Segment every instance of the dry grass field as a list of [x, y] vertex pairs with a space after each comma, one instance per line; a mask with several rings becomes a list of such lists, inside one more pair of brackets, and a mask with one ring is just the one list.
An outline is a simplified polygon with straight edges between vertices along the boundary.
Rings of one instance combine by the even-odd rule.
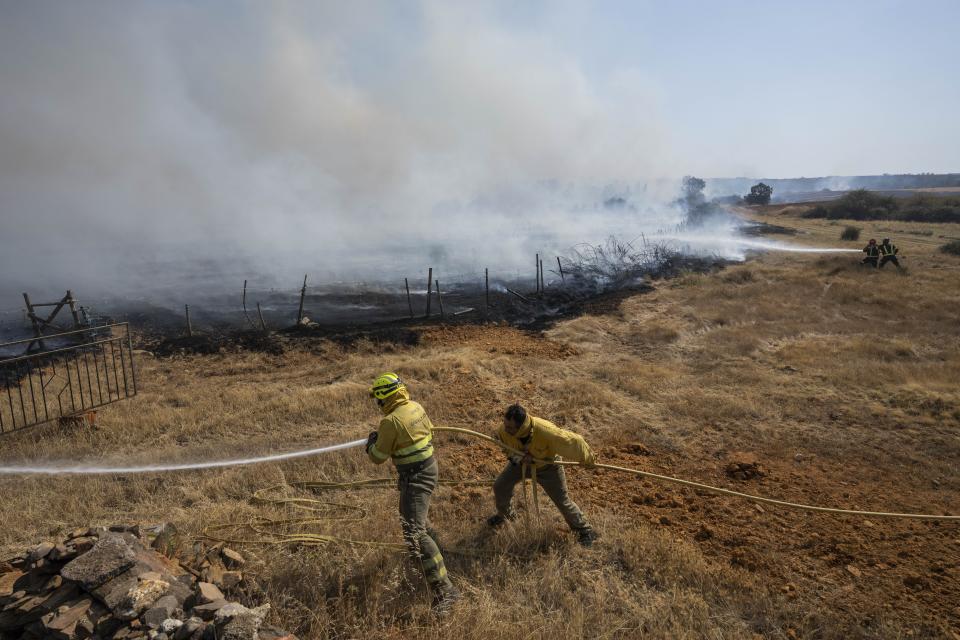
[[[907, 271], [861, 269], [857, 254], [767, 253], [719, 272], [656, 283], [656, 290], [560, 323], [541, 335], [504, 327], [423, 327], [419, 346], [302, 344], [279, 356], [250, 352], [169, 358], [138, 357], [142, 394], [101, 412], [99, 429], [64, 433], [48, 427], [8, 436], [0, 441], [2, 460], [95, 458], [128, 463], [200, 460], [316, 446], [364, 437], [379, 419], [365, 388], [380, 370], [398, 371], [436, 423], [493, 432], [504, 406], [518, 399], [538, 414], [586, 436], [602, 460], [787, 500], [872, 510], [960, 513], [960, 258], [936, 252], [943, 235], [960, 235], [952, 226], [886, 222], [864, 227], [862, 238], [891, 236], [901, 249]], [[573, 469], [569, 474], [572, 494], [603, 537], [591, 551], [577, 546], [546, 499], [540, 515], [493, 534], [484, 524], [493, 502], [487, 487], [447, 485], [436, 493], [431, 513], [454, 580], [466, 597], [449, 619], [431, 617], [426, 592], [401, 555], [381, 548], [338, 544], [321, 547], [239, 545], [251, 559], [241, 597], [272, 602], [274, 620], [304, 638], [760, 638], [960, 638], [960, 527], [951, 524], [840, 517], [765, 507], [608, 472]], [[346, 481], [392, 474], [354, 451], [258, 467], [131, 477], [7, 477], [0, 479], [0, 557], [80, 525], [170, 521], [188, 536], [198, 536], [206, 525], [289, 515], [280, 508], [252, 502], [253, 491], [270, 485], [306, 480]], [[358, 540], [400, 542], [395, 490], [339, 490], [316, 498], [363, 506], [362, 516], [335, 509], [312, 530]], [[503, 457], [489, 445], [443, 433], [437, 436], [441, 475], [446, 479], [491, 480]], [[838, 240], [845, 223], [798, 218], [799, 208], [770, 207], [750, 215], [802, 231], [786, 243], [861, 248]], [[766, 475], [743, 482], [726, 476], [730, 461], [757, 461]]]

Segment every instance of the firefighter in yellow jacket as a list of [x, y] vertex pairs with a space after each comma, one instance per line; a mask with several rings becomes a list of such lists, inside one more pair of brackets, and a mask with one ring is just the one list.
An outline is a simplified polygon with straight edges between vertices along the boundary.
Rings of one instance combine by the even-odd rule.
[[430, 527], [428, 513], [431, 496], [438, 483], [438, 466], [432, 446], [432, 423], [421, 405], [411, 400], [407, 390], [400, 377], [393, 373], [385, 373], [376, 378], [370, 390], [383, 415], [377, 430], [369, 435], [366, 452], [373, 463], [381, 464], [391, 458], [398, 472], [399, 506], [404, 539], [413, 560], [422, 570], [432, 592], [434, 609], [441, 613], [445, 613], [460, 596], [449, 579], [442, 555]]
[[507, 465], [494, 482], [494, 490], [497, 513], [486, 521], [490, 526], [497, 527], [517, 517], [511, 505], [514, 489], [524, 476], [531, 477], [530, 464], [535, 468], [536, 480], [555, 504], [570, 527], [578, 535], [578, 543], [589, 548], [598, 537], [568, 493], [563, 466], [534, 460], [554, 460], [561, 458], [566, 461], [579, 462], [589, 467], [595, 465], [595, 459], [588, 445], [581, 436], [558, 427], [549, 421], [529, 415], [521, 405], [515, 403], [507, 409], [498, 437], [507, 447], [524, 452], [523, 456], [511, 454]]

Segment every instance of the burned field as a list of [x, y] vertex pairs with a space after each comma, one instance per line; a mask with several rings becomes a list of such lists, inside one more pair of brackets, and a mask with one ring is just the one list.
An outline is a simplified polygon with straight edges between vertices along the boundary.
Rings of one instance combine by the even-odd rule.
[[[363, 437], [379, 418], [365, 391], [380, 370], [398, 370], [436, 424], [493, 432], [504, 406], [519, 399], [535, 413], [584, 435], [601, 461], [790, 501], [853, 509], [956, 514], [960, 455], [959, 260], [940, 254], [929, 236], [911, 236], [891, 225], [910, 261], [907, 273], [861, 270], [855, 256], [769, 253], [740, 265], [650, 279], [641, 296], [627, 288], [585, 297], [570, 312], [539, 324], [522, 314], [485, 323], [460, 316], [334, 328], [308, 327], [273, 332], [282, 350], [225, 347], [215, 352], [138, 352], [139, 396], [102, 410], [97, 428], [39, 428], [5, 437], [4, 461], [107, 459], [125, 464], [193, 461], [298, 449]], [[448, 568], [465, 598], [446, 623], [432, 619], [425, 588], [401, 556], [382, 548], [332, 542], [321, 546], [232, 544], [247, 560], [242, 580], [224, 592], [250, 610], [271, 603], [263, 621], [303, 637], [514, 637], [520, 625], [534, 637], [927, 638], [954, 638], [960, 624], [960, 538], [956, 524], [795, 512], [604, 471], [571, 470], [570, 493], [603, 536], [592, 551], [578, 548], [548, 501], [518, 507], [530, 516], [495, 534], [483, 524], [493, 507], [488, 482], [503, 464], [503, 454], [486, 444], [438, 433], [437, 450], [443, 478], [481, 483], [440, 487], [430, 514], [449, 556]], [[297, 489], [297, 482], [347, 482], [392, 475], [350, 450], [341, 454], [252, 467], [133, 477], [5, 477], [0, 557], [13, 556], [40, 542], [60, 542], [77, 527], [173, 522], [190, 550], [211, 525], [302, 517], [297, 509], [253, 497], [274, 484], [278, 495], [350, 506], [318, 514], [308, 531], [340, 539], [393, 544], [401, 540], [393, 488]], [[763, 215], [768, 223], [799, 230], [794, 242], [824, 246], [835, 242], [839, 227], [776, 209]], [[492, 301], [527, 308], [517, 296], [500, 294]], [[189, 556], [182, 561], [201, 573], [210, 569]], [[539, 303], [531, 282], [520, 294]]]

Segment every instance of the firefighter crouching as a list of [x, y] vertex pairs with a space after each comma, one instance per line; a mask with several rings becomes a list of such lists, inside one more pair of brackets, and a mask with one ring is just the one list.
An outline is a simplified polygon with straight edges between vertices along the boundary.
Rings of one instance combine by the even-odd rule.
[[434, 611], [446, 614], [460, 595], [449, 579], [442, 555], [430, 527], [428, 514], [431, 496], [438, 483], [438, 464], [433, 454], [432, 439], [433, 426], [423, 407], [410, 399], [409, 393], [400, 378], [395, 373], [386, 373], [376, 378], [370, 390], [383, 415], [377, 430], [369, 435], [367, 446], [368, 457], [378, 465], [391, 458], [398, 472], [399, 506], [404, 539], [412, 559], [421, 569], [431, 589]]
[[878, 266], [878, 262], [880, 255], [880, 250], [875, 239], [870, 239], [867, 246], [862, 250], [866, 255], [860, 264], [862, 264], [876, 268]]
[[515, 486], [525, 477], [532, 477], [531, 464], [535, 469], [536, 481], [544, 490], [559, 510], [581, 545], [589, 548], [598, 536], [568, 493], [564, 471], [561, 465], [533, 461], [534, 459], [553, 460], [559, 457], [566, 461], [579, 462], [589, 467], [595, 464], [594, 456], [584, 439], [577, 434], [560, 428], [546, 420], [528, 415], [525, 409], [519, 404], [514, 404], [507, 409], [498, 437], [507, 447], [524, 452], [523, 457], [512, 454], [507, 465], [494, 482], [494, 490], [497, 513], [486, 521], [492, 527], [499, 527], [509, 520], [515, 519], [516, 515], [512, 507], [512, 500]]

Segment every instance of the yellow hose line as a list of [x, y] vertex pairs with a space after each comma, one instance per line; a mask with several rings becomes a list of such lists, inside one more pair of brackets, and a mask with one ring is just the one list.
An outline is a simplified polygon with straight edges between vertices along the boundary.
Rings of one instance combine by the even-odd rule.
[[[697, 482], [630, 468], [604, 464], [597, 464], [588, 468], [604, 469], [641, 476], [669, 483], [677, 484], [716, 494], [731, 496], [755, 502], [808, 511], [846, 515], [865, 516], [879, 518], [894, 518], [924, 520], [951, 521], [955, 522], [960, 521], [960, 515], [943, 515], [869, 511], [845, 509], [802, 504], [758, 496], [704, 484]], [[514, 454], [523, 455], [525, 453], [512, 448], [488, 435], [467, 429], [456, 427], [435, 427], [433, 431], [460, 433], [486, 440]], [[577, 462], [538, 460], [534, 462], [572, 466], [587, 466]]]

